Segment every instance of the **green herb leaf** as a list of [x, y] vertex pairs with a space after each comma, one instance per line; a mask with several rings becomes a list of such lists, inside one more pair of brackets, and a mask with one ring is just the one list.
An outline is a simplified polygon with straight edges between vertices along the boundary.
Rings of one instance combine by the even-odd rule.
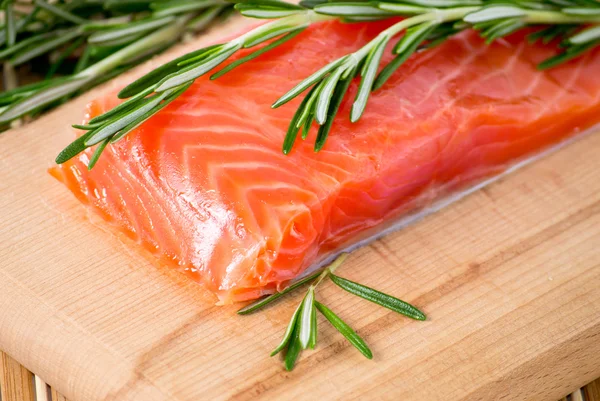
[[76, 15], [71, 13], [63, 8], [58, 7], [48, 3], [42, 0], [34, 0], [34, 4], [39, 7], [44, 9], [49, 12], [67, 21], [72, 22], [76, 24], [84, 24], [88, 22], [88, 20], [82, 18]]
[[243, 48], [248, 48], [253, 47], [264, 42], [287, 33], [292, 32], [299, 28], [305, 28], [309, 25], [306, 22], [305, 24], [283, 25], [279, 26], [275, 25], [273, 28], [266, 30], [257, 30], [257, 34], [252, 34], [247, 37], [243, 44]]
[[315, 306], [338, 331], [357, 349], [368, 359], [372, 359], [373, 355], [370, 349], [363, 339], [347, 324], [332, 311], [324, 305], [315, 300]]
[[76, 156], [87, 148], [85, 142], [88, 138], [94, 134], [94, 131], [88, 131], [87, 133], [83, 134], [61, 151], [55, 160], [56, 164], [61, 164], [66, 162]]
[[395, 13], [395, 14], [404, 15], [408, 16], [421, 14], [426, 12], [430, 12], [434, 9], [427, 7], [422, 7], [391, 2], [379, 2], [378, 7], [379, 9]]
[[356, 97], [352, 107], [350, 120], [354, 123], [360, 119], [365, 109], [369, 95], [370, 95], [380, 62], [382, 56], [389, 39], [387, 36], [381, 38], [371, 51], [368, 56], [363, 66], [361, 73], [362, 77]]
[[[103, 8], [108, 11], [123, 13], [140, 12], [147, 11], [150, 0], [104, 0], [103, 3]], [[103, 0], [85, 0], [89, 2], [96, 1], [101, 1]]]
[[241, 44], [234, 44], [232, 45], [225, 45], [222, 50], [217, 52], [206, 59], [184, 68], [180, 71], [172, 74], [166, 77], [160, 82], [157, 85], [156, 92], [161, 92], [181, 85], [195, 79], [211, 70], [220, 64], [241, 48]]
[[65, 31], [54, 31], [52, 32], [48, 32], [41, 34], [35, 35], [26, 39], [19, 41], [19, 43], [15, 44], [0, 51], [0, 58], [4, 59], [22, 50], [25, 50], [38, 44], [55, 38], [59, 35]]
[[89, 78], [77, 78], [75, 79], [63, 80], [57, 81], [56, 85], [51, 85], [42, 89], [34, 94], [12, 105], [0, 114], [0, 123], [7, 123], [17, 118], [37, 110], [65, 96], [73, 93], [82, 88], [85, 84], [89, 82]]
[[294, 30], [282, 37], [277, 40], [246, 56], [228, 65], [211, 76], [210, 79], [212, 80], [216, 79], [229, 72], [235, 68], [247, 62], [252, 60], [269, 51], [279, 46], [295, 37], [307, 28], [303, 27]]
[[236, 1], [235, 9], [239, 10], [247, 7], [266, 7], [283, 9], [298, 10], [304, 10], [304, 7], [301, 5], [297, 5], [286, 1], [270, 0], [250, 0], [246, 1]]
[[373, 85], [373, 90], [380, 89], [391, 76], [410, 56], [414, 54], [419, 47], [435, 30], [439, 25], [439, 21], [431, 21], [409, 28], [403, 38], [399, 40], [393, 51], [397, 55], [392, 61], [387, 64], [377, 77]]
[[486, 40], [488, 44], [499, 38], [503, 37], [520, 29], [526, 26], [526, 23], [519, 18], [508, 18], [506, 19], [500, 20], [493, 24], [485, 28], [481, 33]]
[[318, 333], [317, 332], [317, 320], [316, 309], [313, 305], [312, 309], [311, 320], [311, 333], [310, 337], [309, 346], [312, 350], [316, 346]]
[[85, 40], [85, 37], [79, 37], [70, 45], [63, 51], [61, 53], [57, 60], [53, 63], [51, 65], [47, 72], [45, 79], [47, 80], [53, 77], [58, 69], [66, 59], [70, 56], [82, 45]]
[[407, 52], [404, 52], [395, 57], [392, 61], [387, 64], [377, 77], [373, 85], [373, 90], [380, 89], [387, 81], [391, 76], [408, 58], [411, 54]]
[[68, 80], [64, 78], [59, 78], [46, 81], [41, 81], [19, 87], [0, 93], [0, 104], [11, 104], [16, 100], [25, 97], [42, 89], [62, 83]]
[[[251, 5], [246, 5], [243, 3], [238, 3], [236, 7], [240, 12], [243, 15], [247, 17], [261, 19], [274, 19], [281, 18], [297, 14], [305, 13], [303, 9], [289, 9], [270, 7], [255, 7]], [[237, 7], [243, 5], [243, 7]]]
[[111, 138], [111, 143], [117, 142], [134, 129], [141, 125], [144, 122], [164, 108], [177, 98], [191, 86], [193, 82], [183, 85], [176, 90], [170, 90], [165, 92], [168, 96], [165, 97], [163, 101], [156, 105], [154, 107], [138, 117], [138, 118], [131, 122], [120, 131]]
[[224, 9], [230, 10], [224, 5], [218, 5], [211, 7], [204, 10], [198, 15], [190, 20], [187, 26], [189, 30], [196, 32], [200, 31], [204, 29], [220, 15]]
[[311, 336], [313, 331], [312, 326], [312, 317], [314, 305], [314, 288], [310, 287], [303, 301], [299, 318], [299, 339], [302, 349], [306, 349], [310, 345]]
[[329, 106], [333, 96], [335, 90], [340, 80], [342, 75], [345, 71], [339, 68], [334, 71], [324, 80], [323, 87], [320, 91], [316, 102], [315, 109], [315, 118], [318, 124], [323, 125], [326, 121], [328, 114]]
[[186, 1], [178, 0], [172, 1], [160, 1], [151, 3], [150, 8], [154, 10], [153, 16], [168, 16], [186, 13], [188, 13], [205, 9], [215, 6], [223, 5], [225, 3], [220, 0], [190, 0]]
[[[39, 60], [38, 70], [47, 72], [45, 78], [49, 79], [57, 73], [75, 79], [85, 79], [86, 83], [59, 98], [43, 104], [39, 103], [40, 91], [59, 87], [54, 80], [37, 89], [28, 86], [28, 90], [2, 97], [0, 115], [19, 118], [15, 112], [27, 106], [26, 100], [36, 101], [35, 108], [24, 113], [29, 115], [63, 102], [70, 97], [104, 81], [128, 69], [177, 42], [187, 31], [199, 29], [233, 7], [221, 0], [157, 0], [158, 8], [168, 10], [164, 16], [151, 13], [151, 0], [72, 0], [66, 1], [32, 0], [29, 5], [21, 0], [0, 1], [0, 6], [5, 13], [5, 29], [0, 30], [0, 56], [12, 66]], [[158, 78], [155, 84], [171, 73], [181, 71], [177, 66], [174, 70]], [[180, 8], [178, 12], [174, 12], [174, 8], [185, 6], [186, 11]], [[91, 36], [87, 46], [84, 40]], [[77, 63], [70, 63], [73, 58]], [[139, 90], [146, 90], [146, 85]]]
[[162, 65], [136, 80], [127, 86], [119, 92], [118, 97], [122, 99], [134, 96], [143, 91], [146, 91], [168, 76], [178, 71], [180, 63], [204, 54], [219, 45], [213, 45], [186, 54]]
[[306, 104], [303, 100], [297, 110], [302, 112], [298, 120], [295, 125], [298, 128], [306, 124], [309, 119], [311, 120], [310, 125], [314, 119], [314, 112], [315, 114], [314, 106], [324, 85], [325, 81], [321, 81], [318, 85], [314, 85], [304, 98], [307, 99]]
[[16, 66], [24, 63], [62, 45], [71, 41], [81, 35], [80, 30], [63, 31], [57, 36], [50, 40], [45, 40], [29, 46], [21, 52], [17, 52], [11, 59], [11, 63]]
[[291, 150], [296, 140], [297, 134], [300, 127], [299, 123], [304, 111], [309, 107], [310, 99], [313, 99], [313, 94], [317, 88], [315, 85], [307, 95], [302, 101], [299, 107], [295, 113], [289, 125], [288, 130], [284, 139], [283, 146], [283, 153], [288, 154]]
[[312, 124], [314, 120], [314, 113], [309, 113], [309, 114], [306, 120], [303, 125], [303, 129], [301, 137], [304, 140], [308, 137], [309, 131], [312, 126]]
[[86, 146], [91, 146], [111, 137], [125, 127], [134, 122], [158, 105], [161, 101], [169, 95], [169, 92], [165, 91], [143, 100], [135, 109], [121, 118], [112, 122], [108, 122], [95, 132], [86, 142]]
[[4, 6], [5, 14], [4, 12], [5, 22], [5, 28], [7, 45], [9, 48], [15, 45], [16, 39], [16, 32], [14, 11], [12, 5], [12, 1], [5, 1]]
[[84, 32], [92, 32], [100, 30], [108, 30], [112, 29], [116, 27], [123, 27], [128, 23], [132, 21], [132, 15], [118, 16], [120, 17], [109, 18], [98, 20], [94, 20], [82, 25], [80, 25], [80, 29]]
[[353, 294], [391, 310], [416, 320], [425, 320], [427, 316], [415, 307], [399, 299], [368, 287], [332, 274], [329, 276], [333, 282], [341, 288]]
[[530, 43], [534, 43], [538, 40], [542, 40], [542, 43], [547, 44], [556, 39], [562, 37], [570, 35], [577, 27], [577, 25], [565, 24], [567, 25], [559, 25], [549, 26], [543, 29], [541, 29], [528, 35], [528, 40]]
[[417, 6], [427, 7], [444, 8], [464, 7], [471, 6], [476, 6], [484, 4], [484, 0], [402, 0], [403, 3], [411, 4]]
[[393, 54], [401, 54], [406, 53], [411, 56], [417, 49], [420, 44], [429, 37], [429, 36], [440, 24], [436, 21], [432, 21], [430, 22], [426, 22], [407, 29], [406, 33], [402, 39], [398, 41], [393, 50]]
[[596, 25], [598, 26], [593, 26], [585, 29], [575, 35], [571, 36], [568, 40], [568, 42], [574, 45], [582, 45], [586, 43], [595, 41], [600, 39], [600, 25]]
[[178, 63], [178, 67], [182, 67], [189, 66], [193, 64], [197, 65], [200, 61], [207, 60], [208, 58], [213, 56], [224, 49], [225, 44], [218, 44], [220, 45], [215, 45], [205, 48], [205, 51], [193, 57], [183, 60]]
[[71, 127], [76, 129], [83, 130], [87, 131], [96, 129], [97, 128], [101, 127], [102, 124], [84, 124], [86, 125], [80, 124], [73, 124]]
[[91, 158], [90, 159], [88, 166], [88, 170], [90, 170], [94, 167], [103, 151], [110, 141], [110, 138], [108, 138], [102, 142], [98, 145]]
[[129, 37], [138, 37], [137, 35], [145, 33], [152, 30], [160, 28], [174, 21], [176, 17], [172, 16], [166, 16], [168, 17], [156, 18], [149, 18], [138, 21], [125, 24], [121, 26], [110, 29], [98, 31], [94, 33], [88, 38], [88, 42], [93, 44], [108, 43], [112, 41], [119, 40]]
[[340, 65], [347, 59], [347, 55], [328, 64], [295, 86], [289, 91], [274, 103], [271, 107], [273, 108], [277, 108], [288, 102], [313, 85], [322, 80], [321, 79]]
[[509, 5], [497, 4], [499, 5], [491, 5], [471, 13], [464, 17], [464, 21], [473, 24], [506, 18], [523, 17], [527, 15], [527, 12], [521, 8]]
[[294, 367], [298, 357], [301, 350], [301, 347], [299, 339], [299, 331], [297, 326], [292, 337], [289, 343], [284, 360], [284, 365], [287, 371], [291, 371]]
[[285, 348], [289, 343], [292, 338], [295, 329], [297, 325], [298, 317], [299, 316], [302, 304], [300, 304], [295, 310], [285, 332], [282, 340], [276, 348], [271, 352], [270, 356], [273, 357]]
[[138, 93], [134, 96], [110, 110], [90, 120], [89, 124], [95, 124], [102, 123], [106, 121], [118, 118], [117, 116], [123, 116], [129, 112], [133, 110], [138, 106], [140, 101], [153, 92], [153, 88], [149, 87], [143, 91]]
[[91, 56], [91, 48], [90, 46], [86, 46], [83, 50], [83, 52], [76, 65], [74, 71], [75, 75], [76, 75], [82, 71], [89, 65], [89, 61]]
[[329, 1], [327, 0], [301, 0], [299, 3], [299, 5], [305, 8], [309, 9], [313, 9], [315, 6], [326, 3]]
[[589, 42], [582, 45], [571, 46], [567, 48], [567, 50], [559, 54], [544, 61], [538, 65], [538, 69], [543, 70], [555, 67], [573, 59], [580, 56], [586, 52], [600, 45], [600, 40], [597, 41]]
[[395, 15], [395, 13], [379, 8], [377, 2], [334, 2], [330, 3], [326, 3], [317, 5], [313, 9], [320, 14], [326, 15], [355, 17], [359, 16], [364, 17], [387, 17]]
[[318, 130], [314, 148], [316, 152], [321, 150], [325, 143], [330, 131], [336, 115], [347, 91], [354, 77], [354, 74], [350, 74], [347, 78], [340, 81], [331, 99], [326, 121]]
[[[593, 16], [600, 16], [600, 7], [588, 8], [579, 7], [581, 8], [573, 7], [570, 8], [568, 7], [566, 8], [561, 9], [561, 12], [568, 15], [577, 16], [582, 16], [586, 17]], [[596, 5], [598, 4], [597, 2]]]

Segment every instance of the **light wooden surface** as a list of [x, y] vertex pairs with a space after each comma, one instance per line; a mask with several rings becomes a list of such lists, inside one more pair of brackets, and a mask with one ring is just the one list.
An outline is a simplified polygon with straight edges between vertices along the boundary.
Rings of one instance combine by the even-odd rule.
[[354, 253], [339, 274], [410, 300], [428, 314], [428, 321], [414, 323], [325, 284], [317, 296], [358, 330], [374, 350], [374, 361], [367, 361], [321, 319], [319, 349], [304, 353], [295, 371], [285, 373], [279, 360], [267, 355], [278, 342], [300, 293], [261, 313], [243, 318], [235, 315], [236, 307], [213, 307], [214, 299], [194, 284], [155, 264], [132, 244], [109, 233], [104, 223], [89, 218], [86, 211], [67, 190], [45, 173], [58, 151], [74, 137], [66, 125], [79, 120], [85, 103], [99, 91], [94, 91], [25, 127], [0, 135], [0, 347], [73, 401], [268, 399], [325, 400], [331, 399], [474, 400], [507, 399], [556, 400], [600, 376], [600, 161], [600, 135], [591, 135], [448, 208]]
[[600, 379], [597, 379], [597, 380], [589, 384], [585, 387], [584, 392], [587, 401], [596, 401], [596, 400], [600, 401]]
[[[557, 401], [575, 401], [579, 400], [584, 401], [600, 401], [600, 379], [597, 380], [588, 384], [582, 388], [575, 391], [566, 397], [565, 397]], [[67, 401], [67, 399], [53, 388], [47, 387], [46, 392], [36, 389], [34, 401]], [[1, 389], [10, 387], [13, 388], [9, 377], [2, 375], [4, 376], [0, 376], [0, 400], [9, 401], [20, 401], [20, 398], [15, 398], [19, 395], [14, 394], [8, 395], [3, 393]], [[19, 371], [24, 368], [17, 364], [11, 364], [10, 366], [4, 369], [15, 369]], [[0, 358], [11, 358], [4, 354], [0, 350]], [[36, 383], [41, 381], [38, 376], [35, 375]], [[49, 391], [50, 395], [46, 398], [45, 398]], [[4, 394], [4, 399], [2, 398], [2, 394]], [[27, 386], [28, 382], [24, 384]]]
[[4, 353], [0, 352], [0, 400], [9, 401], [34, 401], [34, 375], [12, 358]]

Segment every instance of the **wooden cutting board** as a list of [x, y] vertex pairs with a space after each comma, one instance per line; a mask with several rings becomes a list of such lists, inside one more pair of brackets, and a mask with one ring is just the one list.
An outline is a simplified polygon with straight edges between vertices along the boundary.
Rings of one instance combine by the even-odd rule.
[[[57, 152], [74, 137], [67, 124], [79, 121], [86, 102], [104, 89], [98, 89], [24, 127], [0, 135], [0, 347], [72, 400], [170, 400], [174, 401], [272, 399], [326, 400], [353, 399], [425, 400], [557, 399], [600, 375], [600, 135], [590, 135], [410, 227], [354, 252], [339, 274], [399, 296], [419, 306], [429, 315], [426, 322], [413, 322], [325, 284], [317, 295], [359, 332], [373, 348], [374, 360], [368, 362], [320, 317], [319, 349], [305, 352], [294, 372], [285, 372], [279, 359], [267, 355], [278, 342], [301, 293], [297, 294], [262, 312], [248, 317], [235, 316], [236, 307], [214, 307], [214, 299], [201, 288], [165, 268], [158, 267], [133, 244], [108, 232], [104, 223], [90, 217], [80, 203], [46, 172]], [[180, 47], [161, 59], [200, 46], [199, 42]]]

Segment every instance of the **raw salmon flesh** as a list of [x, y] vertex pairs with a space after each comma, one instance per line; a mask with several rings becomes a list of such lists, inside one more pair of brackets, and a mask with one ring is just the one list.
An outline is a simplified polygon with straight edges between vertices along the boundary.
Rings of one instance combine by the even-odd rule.
[[[315, 24], [292, 40], [216, 80], [201, 77], [181, 97], [114, 146], [109, 146], [92, 171], [86, 169], [91, 150], [50, 171], [82, 201], [139, 243], [217, 294], [222, 303], [252, 299], [277, 290], [321, 259], [404, 214], [426, 206], [434, 200], [469, 187], [507, 169], [511, 165], [600, 122], [600, 51], [596, 50], [576, 60], [547, 71], [536, 70], [536, 64], [556, 53], [556, 45], [529, 44], [521, 32], [487, 46], [475, 32], [464, 32], [433, 49], [411, 57], [380, 90], [373, 93], [361, 121], [350, 123], [349, 112], [358, 84], [352, 85], [322, 152], [313, 152], [316, 125], [306, 141], [299, 141], [287, 157], [281, 150], [287, 127], [300, 99], [275, 110], [269, 106], [290, 88], [327, 63], [360, 48], [384, 28], [386, 23], [350, 24], [327, 22]], [[112, 92], [90, 104], [88, 119], [115, 106], [118, 101]]]

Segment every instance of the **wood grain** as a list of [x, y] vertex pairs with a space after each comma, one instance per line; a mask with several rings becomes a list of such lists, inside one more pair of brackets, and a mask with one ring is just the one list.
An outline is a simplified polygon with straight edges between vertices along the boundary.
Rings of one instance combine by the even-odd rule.
[[132, 243], [111, 234], [104, 222], [98, 222], [58, 183], [45, 173], [58, 151], [74, 137], [65, 125], [79, 120], [86, 102], [99, 93], [98, 89], [20, 129], [10, 131], [0, 136], [0, 311], [0, 346], [70, 399], [75, 401], [292, 399], [469, 400], [510, 399], [555, 400], [600, 376], [600, 225], [600, 135], [589, 136], [414, 225], [355, 252], [339, 274], [397, 295], [420, 307], [429, 315], [426, 323], [407, 320], [325, 284], [317, 295], [364, 337], [374, 352], [374, 361], [368, 361], [345, 342], [337, 332], [320, 319], [320, 348], [303, 354], [295, 372], [284, 372], [279, 360], [267, 355], [279, 340], [300, 293], [261, 313], [246, 317], [235, 316], [235, 307], [214, 307], [214, 299], [201, 288], [155, 263]]
[[53, 388], [52, 391], [52, 401], [67, 401], [67, 400], [63, 395], [56, 391], [57, 390]]
[[[595, 381], [588, 384], [584, 387], [575, 391], [568, 396], [557, 401], [564, 401], [581, 399], [585, 399], [587, 401], [600, 401], [600, 378]], [[36, 396], [35, 401], [66, 401], [68, 400], [53, 388], [50, 390], [50, 398], [45, 398], [44, 393], [40, 397], [40, 392], [36, 391]], [[1, 389], [7, 385], [5, 381], [7, 379], [3, 376], [0, 376], [0, 400], [2, 400]], [[21, 401], [23, 400], [6, 398], [5, 401]], [[36, 375], [36, 383], [41, 382]], [[0, 350], [0, 359], [3, 354]]]
[[15, 360], [6, 354], [0, 352], [0, 399], [8, 401], [34, 401], [34, 393], [33, 376], [27, 369], [22, 366]]
[[584, 393], [587, 401], [600, 401], [600, 378], [587, 385], [584, 389]]

